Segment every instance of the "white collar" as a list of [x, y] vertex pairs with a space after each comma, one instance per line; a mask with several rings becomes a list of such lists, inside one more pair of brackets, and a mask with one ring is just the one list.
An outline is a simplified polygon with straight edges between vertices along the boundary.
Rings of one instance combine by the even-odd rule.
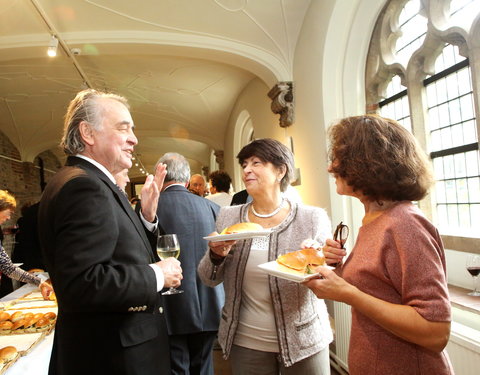
[[179, 183], [174, 183], [169, 185], [164, 189], [162, 190], [165, 191], [169, 188], [173, 186], [180, 186], [185, 187], [185, 184]]
[[89, 162], [95, 166], [103, 172], [112, 182], [112, 183], [116, 184], [115, 178], [113, 176], [103, 165], [93, 159], [90, 158], [84, 155], [78, 154], [75, 156], [85, 160]]

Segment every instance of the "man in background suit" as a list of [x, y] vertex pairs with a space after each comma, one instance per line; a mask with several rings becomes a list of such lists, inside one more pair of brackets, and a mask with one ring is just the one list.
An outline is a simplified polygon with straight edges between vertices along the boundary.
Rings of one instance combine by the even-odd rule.
[[188, 186], [189, 191], [201, 197], [205, 196], [207, 191], [206, 186], [206, 182], [203, 176], [199, 174], [196, 174], [192, 175], [189, 181]]
[[224, 296], [223, 285], [212, 288], [205, 286], [197, 276], [197, 267], [207, 248], [207, 244], [203, 237], [215, 231], [215, 219], [220, 206], [190, 192], [186, 189], [190, 176], [190, 168], [188, 162], [182, 155], [175, 153], [167, 153], [159, 159], [158, 163], [164, 163], [167, 167], [167, 175], [165, 179], [159, 201], [157, 213], [159, 224], [166, 233], [176, 233], [180, 243], [180, 258], [184, 277], [181, 288], [184, 293], [169, 296], [164, 300], [167, 325], [170, 338], [170, 345], [172, 374], [194, 374], [209, 375], [213, 374], [212, 350], [219, 324], [220, 316], [220, 311], [224, 303]]
[[244, 204], [252, 200], [248, 193], [246, 189], [244, 189], [234, 194], [232, 198], [231, 205], [230, 203], [231, 206]]
[[178, 261], [173, 258], [155, 263], [153, 252], [141, 221], [151, 229], [155, 220], [155, 208], [158, 202], [159, 190], [166, 173], [164, 165], [158, 165], [155, 176], [148, 176], [141, 197], [148, 203], [141, 219], [133, 211], [127, 199], [115, 183], [113, 175], [132, 166], [132, 154], [137, 141], [133, 131], [134, 125], [125, 98], [88, 89], [78, 93], [70, 104], [66, 115], [62, 146], [68, 157], [66, 164], [49, 182], [41, 198], [39, 213], [39, 232], [41, 246], [58, 301], [58, 315], [49, 370], [49, 374], [170, 374], [168, 344], [160, 291], [165, 286], [179, 286], [182, 276]]
[[130, 180], [128, 174], [128, 169], [125, 169], [114, 175], [114, 178], [117, 185], [123, 192], [127, 197], [129, 197], [128, 196], [126, 192], [126, 187], [128, 183]]
[[37, 228], [38, 220], [37, 218], [38, 214], [39, 202], [29, 205], [25, 205], [21, 210], [22, 216], [17, 220], [18, 230], [15, 235], [15, 245], [11, 260], [15, 263], [23, 263], [21, 268], [27, 270], [34, 269], [41, 269], [45, 270], [45, 265], [42, 256], [38, 236], [38, 232]]

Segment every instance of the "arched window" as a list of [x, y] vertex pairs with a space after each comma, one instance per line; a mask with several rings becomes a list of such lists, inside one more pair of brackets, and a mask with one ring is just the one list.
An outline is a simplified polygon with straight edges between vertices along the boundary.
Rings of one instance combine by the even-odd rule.
[[431, 157], [435, 172], [436, 184], [429, 197], [418, 203], [420, 207], [436, 224], [451, 248], [464, 251], [471, 251], [472, 239], [476, 238], [475, 247], [480, 246], [480, 233], [477, 229], [480, 218], [480, 185], [479, 128], [477, 121], [479, 110], [480, 94], [475, 91], [480, 85], [480, 64], [478, 52], [480, 35], [480, 0], [441, 0], [433, 1], [409, 0], [389, 0], [380, 14], [373, 32], [368, 55], [366, 77], [367, 107], [386, 117], [396, 119], [413, 133]]
[[422, 44], [426, 35], [428, 22], [422, 2], [419, 0], [412, 0], [405, 3], [398, 18], [398, 38], [395, 45], [395, 55], [399, 62], [404, 66], [406, 66], [411, 56]]
[[410, 112], [407, 94], [407, 89], [401, 84], [401, 80], [399, 76], [395, 74], [387, 88], [387, 98], [379, 103], [380, 113], [381, 116], [394, 119], [411, 131]]
[[[244, 110], [238, 115], [235, 126], [234, 147], [234, 158], [238, 154], [243, 147], [244, 146], [254, 140], [254, 131], [252, 122], [248, 111]], [[235, 191], [239, 191], [245, 188], [242, 181], [240, 167], [235, 166], [234, 179], [233, 183]]]
[[457, 47], [447, 44], [436, 60], [435, 67], [435, 74], [424, 80], [426, 94], [428, 113], [427, 129], [430, 136], [430, 148], [436, 180], [435, 194], [438, 223], [441, 228], [450, 228], [455, 230], [459, 233], [467, 228], [473, 229], [478, 223], [480, 219], [480, 193], [478, 153], [478, 142], [471, 75], [468, 59], [459, 55]]

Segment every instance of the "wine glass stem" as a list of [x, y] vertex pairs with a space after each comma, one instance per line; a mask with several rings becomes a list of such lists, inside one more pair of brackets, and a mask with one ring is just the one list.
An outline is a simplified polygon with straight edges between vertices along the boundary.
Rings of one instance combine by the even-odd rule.
[[474, 293], [478, 293], [477, 286], [477, 284], [478, 276], [473, 276], [474, 284]]

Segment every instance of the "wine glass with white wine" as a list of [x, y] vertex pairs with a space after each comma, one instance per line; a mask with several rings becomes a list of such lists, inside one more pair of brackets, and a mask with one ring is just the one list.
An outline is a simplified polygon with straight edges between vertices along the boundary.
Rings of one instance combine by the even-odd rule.
[[[157, 241], [157, 254], [162, 261], [170, 257], [174, 257], [178, 259], [180, 252], [180, 247], [178, 239], [176, 234], [167, 234], [163, 235], [159, 235]], [[183, 293], [183, 290], [179, 290], [171, 286], [167, 291], [163, 292], [162, 295], [170, 295]]]
[[480, 255], [469, 255], [467, 256], [466, 265], [467, 271], [471, 274], [474, 280], [474, 289], [472, 292], [468, 293], [468, 295], [473, 296], [480, 296], [480, 292], [478, 289], [477, 285], [478, 277], [480, 273]]

